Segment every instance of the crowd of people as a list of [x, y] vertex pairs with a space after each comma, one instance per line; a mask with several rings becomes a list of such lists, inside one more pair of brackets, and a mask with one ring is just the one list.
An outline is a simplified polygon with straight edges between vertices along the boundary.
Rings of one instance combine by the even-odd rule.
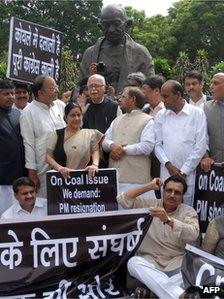
[[[38, 217], [47, 215], [46, 173], [50, 168], [57, 171], [66, 178], [71, 170], [85, 169], [91, 177], [96, 175], [100, 166], [117, 169], [119, 185], [117, 198], [120, 208], [129, 208], [148, 207], [153, 218], [150, 228], [135, 256], [129, 260], [128, 269], [131, 275], [147, 285], [149, 289], [160, 297], [175, 298], [183, 292], [180, 270], [186, 243], [195, 242], [199, 235], [198, 217], [193, 205], [195, 174], [198, 164], [207, 172], [214, 162], [223, 162], [224, 149], [222, 140], [223, 132], [222, 120], [223, 116], [224, 82], [224, 73], [214, 74], [211, 83], [211, 98], [203, 94], [203, 81], [200, 73], [193, 71], [187, 74], [185, 80], [185, 91], [180, 83], [174, 80], [165, 81], [163, 77], [155, 75], [143, 77], [139, 83], [139, 74], [132, 74], [132, 84], [125, 86], [118, 100], [106, 94], [105, 78], [97, 73], [88, 77], [86, 100], [79, 105], [79, 98], [74, 102], [65, 103], [57, 98], [58, 90], [55, 80], [47, 76], [38, 76], [32, 87], [33, 97], [25, 84], [14, 84], [8, 80], [0, 80], [0, 145], [1, 149], [0, 165], [0, 210], [2, 219]], [[223, 240], [222, 225], [224, 217], [221, 216], [211, 222], [202, 244], [203, 249], [223, 258]], [[161, 190], [161, 199], [155, 195], [154, 190]], [[137, 197], [143, 193], [143, 198]]]
[[[81, 65], [81, 80], [78, 88], [67, 92], [62, 96], [62, 100], [58, 99], [58, 86], [53, 78], [43, 75], [36, 77], [30, 90], [26, 84], [0, 79], [0, 219], [29, 218], [47, 216], [46, 172], [51, 169], [58, 171], [66, 179], [72, 170], [83, 169], [87, 171], [89, 176], [96, 176], [99, 168], [116, 168], [118, 176], [118, 201], [120, 209], [148, 207], [153, 219], [146, 235], [135, 256], [128, 261], [128, 270], [130, 275], [143, 283], [160, 298], [178, 298], [184, 291], [180, 269], [187, 243], [195, 244], [200, 232], [197, 214], [193, 207], [194, 189], [196, 169], [199, 165], [205, 171], [209, 171], [215, 162], [223, 164], [224, 160], [224, 73], [220, 72], [212, 77], [210, 90], [211, 96], [203, 93], [203, 76], [197, 71], [191, 71], [186, 74], [183, 87], [177, 80], [166, 80], [160, 75], [155, 75], [152, 58], [147, 49], [133, 41], [126, 31], [131, 24], [122, 8], [117, 6], [108, 6], [102, 10], [101, 25], [104, 36], [84, 53]], [[203, 249], [224, 259], [224, 241], [223, 226], [224, 216], [220, 216], [210, 223], [202, 244]], [[108, 72], [102, 72], [103, 65], [95, 61], [105, 61]]]

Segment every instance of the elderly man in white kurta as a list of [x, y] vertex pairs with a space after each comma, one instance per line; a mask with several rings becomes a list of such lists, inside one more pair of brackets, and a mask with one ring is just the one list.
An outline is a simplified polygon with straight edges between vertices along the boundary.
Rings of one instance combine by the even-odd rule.
[[151, 180], [150, 172], [151, 162], [149, 156], [153, 149], [154, 148], [155, 140], [153, 128], [153, 118], [141, 111], [144, 104], [144, 96], [140, 90], [136, 87], [126, 87], [121, 98], [121, 107], [126, 113], [116, 118], [112, 123], [105, 135], [105, 138], [103, 142], [103, 149], [108, 152], [110, 152], [109, 166], [118, 169], [119, 190], [120, 192], [130, 187], [130, 184], [142, 184]]
[[46, 198], [46, 173], [49, 167], [45, 160], [46, 152], [46, 146], [49, 136], [54, 130], [62, 128], [66, 125], [63, 119], [65, 104], [59, 100], [55, 100], [58, 92], [57, 86], [53, 78], [46, 76], [40, 76], [36, 78], [33, 87], [33, 91], [35, 98], [30, 105], [23, 110], [20, 120], [21, 132], [23, 138], [25, 149], [26, 168], [28, 169], [28, 176], [35, 184], [38, 189], [38, 196], [41, 197]]
[[188, 104], [183, 98], [183, 89], [180, 83], [173, 80], [169, 80], [162, 86], [161, 93], [164, 102], [165, 108], [158, 113], [156, 117], [154, 126], [156, 138], [155, 154], [161, 163], [161, 177], [163, 181], [171, 175], [176, 175], [185, 179], [188, 186], [188, 190], [184, 197], [184, 203], [191, 205], [193, 205], [195, 174], [196, 168], [206, 151], [206, 121], [204, 112], [198, 108]]

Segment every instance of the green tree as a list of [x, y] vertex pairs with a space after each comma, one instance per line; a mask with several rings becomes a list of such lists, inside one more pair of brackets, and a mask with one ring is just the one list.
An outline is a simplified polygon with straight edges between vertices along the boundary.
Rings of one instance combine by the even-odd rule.
[[205, 1], [183, 0], [176, 3], [170, 8], [168, 17], [171, 21], [171, 28], [172, 36], [178, 41], [170, 48], [169, 52], [172, 56], [174, 60], [180, 51], [188, 51], [190, 59], [194, 59], [198, 49], [204, 49], [208, 54], [208, 59], [211, 64], [220, 61], [223, 57], [224, 40], [223, 37], [224, 20], [223, 16], [224, 6], [224, 1]]
[[8, 44], [7, 42], [9, 33], [9, 25], [10, 17], [13, 16], [45, 26], [64, 32], [64, 45], [70, 49], [75, 57], [77, 57], [84, 52], [86, 48], [92, 44], [97, 39], [100, 34], [100, 30], [97, 24], [98, 22], [102, 5], [102, 0], [94, 1], [82, 0], [68, 0], [46, 1], [33, 0], [31, 1], [22, 0], [18, 1], [4, 0], [0, 4], [0, 18], [1, 22], [0, 35], [1, 40], [0, 51], [7, 50]]
[[155, 69], [155, 73], [160, 75], [164, 76], [165, 80], [166, 78], [167, 80], [172, 78], [172, 69], [168, 62], [169, 61], [165, 58], [162, 58], [158, 56], [154, 58]]
[[65, 48], [63, 48], [61, 58], [61, 67], [60, 78], [59, 91], [61, 95], [64, 92], [73, 88], [75, 83], [77, 83], [78, 73], [78, 68], [77, 64], [73, 59], [73, 57], [71, 51]]
[[182, 51], [182, 52], [179, 53], [179, 56], [173, 69], [173, 74], [176, 80], [177, 80], [181, 83], [183, 83], [185, 75], [191, 70], [195, 69], [194, 68], [193, 64], [191, 63], [187, 52]]
[[127, 15], [133, 19], [133, 26], [130, 32], [131, 36], [138, 42], [142, 44], [147, 47], [153, 57], [160, 56], [169, 59], [169, 50], [172, 46], [176, 44], [176, 39], [172, 36], [171, 31], [171, 20], [168, 18], [161, 15], [157, 15], [149, 18], [146, 17], [144, 11], [138, 11], [130, 7], [125, 7]]

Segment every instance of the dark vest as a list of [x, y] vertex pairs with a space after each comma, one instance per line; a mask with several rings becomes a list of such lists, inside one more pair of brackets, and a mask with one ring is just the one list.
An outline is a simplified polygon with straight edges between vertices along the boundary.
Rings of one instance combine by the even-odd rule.
[[105, 97], [103, 102], [99, 104], [97, 104], [91, 103], [88, 108], [83, 118], [83, 128], [96, 129], [100, 131], [101, 133], [105, 133], [106, 131], [109, 127], [112, 121], [116, 118], [117, 114], [117, 112], [118, 104], [112, 100], [108, 97]]
[[57, 136], [57, 142], [53, 153], [53, 157], [57, 163], [64, 167], [66, 167], [67, 158], [64, 149], [64, 136], [65, 128], [60, 129], [56, 130]]

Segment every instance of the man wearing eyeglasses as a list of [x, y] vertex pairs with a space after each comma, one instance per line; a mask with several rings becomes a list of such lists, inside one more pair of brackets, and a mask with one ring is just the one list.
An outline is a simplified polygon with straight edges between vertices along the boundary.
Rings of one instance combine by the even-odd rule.
[[110, 97], [105, 95], [105, 91], [106, 85], [104, 77], [98, 74], [93, 74], [95, 75], [90, 76], [87, 82], [87, 86], [89, 91], [90, 99], [91, 97], [91, 102], [86, 111], [83, 118], [83, 128], [96, 129], [103, 133], [108, 129], [111, 123], [116, 117], [122, 113], [117, 103], [110, 98]]
[[28, 176], [35, 184], [38, 190], [38, 196], [41, 197], [46, 198], [46, 172], [49, 168], [49, 167], [45, 160], [47, 140], [52, 131], [65, 127], [65, 123], [63, 119], [65, 103], [59, 100], [56, 100], [58, 92], [58, 88], [54, 79], [48, 76], [42, 76], [37, 77], [34, 82], [32, 89], [35, 98], [31, 103], [31, 104], [24, 109], [21, 115], [20, 121], [21, 131], [25, 148], [25, 155], [26, 163], [25, 165], [28, 170]]
[[[192, 207], [182, 203], [183, 201], [183, 196], [187, 189], [185, 180], [177, 176], [171, 176], [163, 184], [160, 178], [156, 178], [148, 183], [126, 191], [117, 197], [118, 203], [122, 205], [125, 209], [132, 208], [144, 208], [148, 207], [150, 213], [153, 217], [150, 227], [137, 252], [137, 256], [131, 258], [128, 262], [128, 267], [129, 273], [143, 283], [154, 293], [160, 298], [171, 298], [176, 299], [183, 293], [183, 289], [180, 287], [182, 280], [180, 269], [185, 251], [185, 247], [186, 243], [191, 243], [195, 241], [199, 234], [199, 226], [197, 213]], [[163, 199], [150, 199], [138, 196], [149, 191], [159, 189], [163, 186]]]

